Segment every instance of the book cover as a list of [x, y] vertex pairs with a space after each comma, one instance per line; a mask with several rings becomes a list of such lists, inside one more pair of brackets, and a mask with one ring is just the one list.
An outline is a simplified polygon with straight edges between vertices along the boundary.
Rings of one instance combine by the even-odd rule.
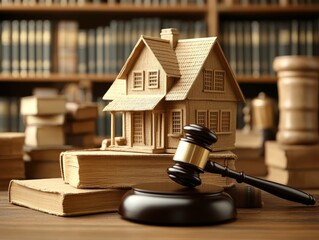
[[25, 161], [52, 161], [59, 162], [60, 153], [68, 150], [74, 149], [74, 147], [68, 145], [56, 146], [35, 147], [24, 145], [23, 148], [24, 153], [23, 157]]
[[41, 126], [31, 125], [26, 127], [25, 132], [25, 144], [31, 146], [55, 146], [64, 145], [65, 143], [64, 131], [63, 126]]
[[67, 121], [64, 126], [65, 132], [67, 134], [80, 134], [91, 133], [95, 134], [96, 130], [96, 121], [93, 119], [88, 119], [90, 120], [72, 121]]
[[25, 134], [20, 132], [0, 132], [0, 154], [1, 156], [12, 155], [23, 155], [23, 147], [25, 138]]
[[82, 103], [82, 104], [74, 102], [67, 102], [66, 105], [67, 113], [67, 117], [72, 119], [75, 120], [95, 119], [98, 117], [98, 108], [97, 103]]
[[[95, 149], [80, 150], [68, 151], [61, 153], [60, 162], [61, 174], [65, 182], [77, 188], [99, 188], [130, 187], [135, 184], [158, 181], [170, 181], [166, 170], [174, 164], [173, 158], [173, 154], [155, 154], [124, 152], [118, 152]], [[213, 153], [210, 158], [217, 162], [230, 168], [235, 169], [235, 163], [236, 155], [230, 152]], [[216, 174], [201, 174], [202, 181], [212, 183], [226, 187], [232, 186], [236, 181]]]
[[319, 154], [319, 144], [309, 145], [282, 145], [274, 141], [267, 141], [265, 145], [265, 160], [267, 165], [278, 168], [285, 169], [315, 169], [319, 170], [319, 162], [317, 158]]
[[44, 115], [61, 114], [66, 113], [66, 97], [64, 96], [58, 96], [54, 97], [52, 96], [48, 97], [42, 96], [27, 96], [29, 97], [25, 97], [21, 98], [20, 114], [25, 115]]
[[24, 117], [24, 121], [27, 126], [32, 125], [43, 125], [50, 126], [59, 125], [63, 125], [65, 121], [65, 115], [63, 114], [54, 114], [52, 115], [25, 115]]
[[123, 196], [127, 189], [76, 189], [67, 184], [64, 184], [63, 180], [59, 178], [47, 178], [49, 179], [27, 180], [11, 180], [9, 187], [9, 202], [13, 204], [25, 207], [47, 213], [59, 216], [71, 216], [88, 214], [106, 212], [112, 212], [117, 211], [118, 207]]

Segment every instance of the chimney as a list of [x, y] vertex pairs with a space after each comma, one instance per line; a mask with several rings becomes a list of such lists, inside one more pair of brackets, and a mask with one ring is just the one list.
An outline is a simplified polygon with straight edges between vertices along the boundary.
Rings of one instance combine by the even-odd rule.
[[179, 33], [177, 29], [175, 28], [165, 28], [167, 29], [162, 29], [160, 34], [161, 38], [161, 39], [165, 39], [170, 41], [170, 45], [171, 45], [173, 49], [175, 49], [177, 45], [177, 42], [179, 37]]

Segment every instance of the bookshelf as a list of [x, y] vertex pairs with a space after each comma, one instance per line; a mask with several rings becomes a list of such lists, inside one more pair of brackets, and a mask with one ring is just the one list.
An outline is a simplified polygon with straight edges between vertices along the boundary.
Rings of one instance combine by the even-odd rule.
[[[75, 3], [46, 5], [39, 0], [32, 2], [36, 4], [22, 4], [25, 0], [20, 4], [8, 3], [8, 0], [0, 0], [0, 13], [1, 31], [3, 31], [3, 22], [7, 20], [11, 23], [16, 20], [20, 25], [23, 20], [27, 21], [48, 20], [51, 24], [50, 60], [51, 64], [49, 74], [11, 74], [11, 72], [5, 74], [1, 67], [0, 80], [0, 97], [18, 97], [30, 95], [33, 87], [41, 87], [50, 86], [62, 89], [66, 83], [79, 83], [83, 80], [90, 81], [93, 98], [95, 100], [103, 95], [114, 79], [126, 58], [128, 53], [137, 40], [140, 34], [150, 34], [159, 35], [159, 29], [163, 27], [176, 27], [185, 32], [181, 37], [218, 36], [221, 44], [230, 63], [234, 62], [235, 73], [244, 93], [247, 98], [255, 97], [261, 91], [265, 91], [267, 95], [277, 98], [276, 76], [271, 71], [271, 59], [268, 55], [267, 66], [268, 70], [254, 75], [252, 70], [239, 72], [236, 65], [239, 57], [244, 62], [243, 53], [245, 46], [239, 44], [235, 34], [235, 45], [230, 46], [229, 37], [225, 32], [230, 23], [248, 23], [257, 22], [259, 29], [263, 29], [264, 23], [268, 29], [272, 23], [286, 22], [300, 29], [309, 22], [312, 24], [313, 46], [319, 45], [319, 20], [318, 16], [319, 10], [319, 4], [307, 0], [307, 4], [291, 0], [264, 1], [260, 0], [255, 1], [243, 0], [212, 0], [200, 1], [184, 0], [151, 1], [145, 0], [141, 1], [103, 0], [99, 1], [87, 0], [82, 4]], [[97, 72], [85, 70], [80, 73], [78, 69], [79, 57], [73, 58], [70, 72], [64, 73], [59, 70], [59, 58], [57, 28], [60, 21], [76, 23], [76, 32], [93, 30], [97, 32], [99, 27], [103, 27], [106, 32], [111, 30], [112, 24], [116, 24], [115, 31], [123, 33], [117, 37], [126, 39], [123, 30], [131, 22], [138, 24], [145, 24], [145, 28], [141, 28], [132, 34], [130, 46], [125, 50], [121, 50], [127, 42], [119, 42], [115, 55], [120, 52], [121, 56], [113, 68]], [[314, 46], [311, 54], [319, 55], [319, 48]], [[201, 32], [195, 33], [196, 23], [200, 25]], [[230, 48], [235, 54], [235, 61], [230, 53]], [[234, 25], [234, 32], [238, 31], [238, 26]], [[250, 60], [250, 64], [262, 62]], [[115, 63], [104, 63], [104, 67]], [[65, 60], [66, 65], [72, 61]], [[137, 23], [142, 19], [145, 23]], [[4, 55], [3, 48], [0, 56]], [[147, 27], [147, 23], [153, 24]], [[264, 47], [259, 47], [259, 51]], [[263, 52], [258, 53], [262, 56]]]

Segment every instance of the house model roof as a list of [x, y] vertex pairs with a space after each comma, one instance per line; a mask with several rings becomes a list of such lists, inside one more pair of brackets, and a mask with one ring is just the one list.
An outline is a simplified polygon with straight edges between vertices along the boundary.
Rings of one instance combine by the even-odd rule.
[[[165, 96], [165, 100], [168, 101], [185, 100], [191, 88], [202, 68], [213, 47], [216, 47], [219, 54], [219, 58], [223, 65], [226, 66], [226, 70], [229, 75], [230, 82], [233, 87], [237, 100], [238, 101], [244, 101], [244, 97], [224, 55], [216, 37], [186, 39], [178, 40], [175, 50], [172, 47], [169, 40], [145, 36], [142, 35], [138, 41], [134, 48], [113, 84], [103, 97], [104, 100], [112, 100], [117, 99], [122, 96], [126, 95], [126, 89], [125, 80], [129, 72], [133, 66], [141, 51], [146, 47], [152, 52], [163, 68], [167, 76], [176, 78], [173, 86]], [[114, 110], [119, 108], [107, 106], [105, 110], [112, 108]], [[159, 95], [155, 99], [159, 100]], [[148, 100], [151, 100], [148, 95]], [[145, 101], [140, 106], [141, 108]], [[154, 103], [156, 102], [154, 98]]]

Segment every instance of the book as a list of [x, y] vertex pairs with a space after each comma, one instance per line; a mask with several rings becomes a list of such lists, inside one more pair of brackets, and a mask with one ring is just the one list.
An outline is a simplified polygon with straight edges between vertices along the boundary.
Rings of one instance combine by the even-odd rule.
[[83, 134], [66, 134], [65, 137], [66, 138], [65, 141], [67, 145], [70, 145], [78, 147], [87, 148], [92, 148], [96, 146], [95, 141], [95, 133], [85, 133]]
[[10, 127], [10, 105], [9, 100], [5, 97], [0, 97], [0, 132], [8, 132]]
[[55, 114], [53, 115], [25, 115], [24, 117], [24, 121], [25, 125], [44, 125], [48, 126], [55, 125], [63, 125], [65, 121], [65, 114]]
[[[74, 187], [79, 188], [105, 188], [130, 187], [136, 184], [149, 182], [170, 181], [167, 173], [167, 169], [174, 165], [173, 154], [155, 154], [124, 152], [119, 152], [95, 149], [85, 149], [83, 150], [66, 151], [61, 153], [60, 162], [61, 175], [64, 181]], [[235, 170], [235, 163], [236, 155], [230, 152], [218, 152], [211, 154], [210, 159], [230, 168]], [[202, 181], [211, 183], [225, 187], [231, 187], [235, 182], [235, 180], [215, 174], [201, 174]]]
[[58, 95], [60, 96], [52, 96], [48, 97], [42, 96], [29, 96], [21, 98], [20, 114], [24, 115], [42, 115], [57, 114], [61, 114], [66, 113], [66, 98], [67, 97], [63, 96]]
[[6, 20], [1, 22], [1, 73], [5, 75], [11, 73], [12, 61], [11, 55], [12, 39], [12, 34], [11, 21]]
[[244, 132], [240, 130], [236, 130], [236, 139], [235, 148], [233, 151], [237, 156], [236, 166], [236, 170], [245, 172], [247, 174], [255, 176], [267, 176], [267, 166], [264, 158], [262, 154], [262, 134], [254, 131], [248, 132]]
[[77, 72], [77, 49], [78, 27], [78, 23], [75, 21], [64, 20], [66, 21], [59, 21], [57, 24], [57, 48], [58, 68], [58, 72], [68, 74]]
[[117, 211], [122, 197], [127, 190], [125, 189], [76, 189], [64, 183], [61, 178], [29, 180], [11, 180], [9, 188], [9, 202], [13, 204], [25, 207], [47, 213], [59, 216], [71, 216], [88, 214], [106, 212], [112, 212]]
[[35, 147], [24, 145], [23, 148], [24, 153], [23, 157], [25, 161], [52, 161], [59, 162], [60, 153], [68, 150], [74, 149], [74, 147], [67, 145], [55, 146]]
[[25, 173], [24, 164], [22, 156], [22, 155], [2, 156], [1, 154], [0, 159], [0, 182], [2, 179], [17, 178], [25, 178]]
[[63, 126], [43, 126], [29, 125], [31, 126], [26, 126], [25, 133], [25, 144], [31, 146], [56, 146], [63, 145], [65, 144], [64, 131]]
[[28, 63], [28, 22], [27, 20], [21, 20], [20, 23], [20, 40], [19, 44], [20, 50], [20, 64], [19, 68], [20, 72], [20, 76], [25, 76], [27, 75]]
[[319, 163], [318, 159], [319, 153], [319, 144], [309, 145], [282, 145], [274, 141], [267, 141], [265, 145], [265, 160], [267, 165], [278, 168], [287, 169], [317, 169], [319, 174]]
[[72, 121], [67, 121], [64, 126], [66, 135], [67, 134], [80, 134], [91, 133], [95, 133], [96, 131], [96, 121], [93, 119], [88, 119], [90, 120]]
[[24, 161], [25, 167], [25, 173], [26, 179], [35, 179], [52, 178], [56, 178], [61, 177], [59, 162], [59, 161], [45, 161], [39, 160], [41, 161], [35, 161], [31, 159], [32, 160], [26, 160]]
[[97, 119], [98, 115], [98, 107], [96, 103], [83, 103], [81, 104], [73, 102], [67, 102], [66, 105], [67, 113], [67, 117], [77, 120], [92, 119]]
[[283, 169], [275, 167], [270, 166], [268, 167], [268, 171], [267, 180], [268, 180], [276, 182], [296, 188], [303, 189], [317, 189], [319, 186], [318, 175], [319, 177], [319, 169]]
[[12, 155], [23, 155], [23, 147], [25, 139], [25, 134], [20, 132], [0, 132], [0, 154], [1, 156]]
[[42, 29], [43, 27], [42, 36], [42, 74], [47, 75], [51, 73], [51, 68], [52, 68], [51, 64], [52, 58], [51, 59], [52, 51], [52, 44], [51, 40], [52, 36], [52, 25], [50, 20], [45, 20], [44, 19]]

